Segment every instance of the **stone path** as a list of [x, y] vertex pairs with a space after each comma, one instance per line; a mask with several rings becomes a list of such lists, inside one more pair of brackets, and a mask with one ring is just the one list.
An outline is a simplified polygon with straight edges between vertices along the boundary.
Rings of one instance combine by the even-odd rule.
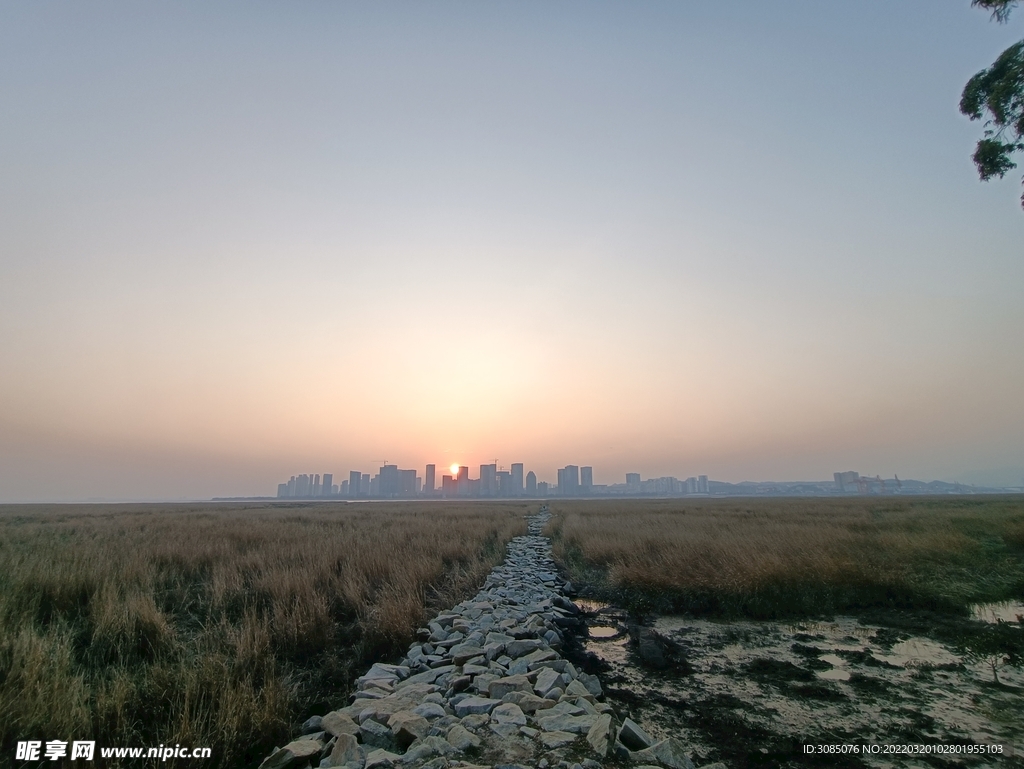
[[601, 701], [602, 691], [598, 678], [580, 671], [559, 655], [566, 631], [580, 625], [580, 610], [565, 595], [572, 587], [560, 583], [549, 540], [540, 533], [551, 516], [545, 505], [529, 522], [529, 535], [512, 539], [504, 563], [493, 570], [477, 596], [435, 616], [399, 665], [377, 664], [357, 680], [358, 690], [351, 705], [304, 723], [304, 736], [273, 752], [259, 769], [314, 766], [354, 769], [385, 769], [392, 766], [431, 769], [514, 766], [559, 769], [598, 769], [611, 754], [644, 765], [682, 769], [694, 767], [676, 739], [655, 742], [628, 718], [620, 724], [611, 706]]

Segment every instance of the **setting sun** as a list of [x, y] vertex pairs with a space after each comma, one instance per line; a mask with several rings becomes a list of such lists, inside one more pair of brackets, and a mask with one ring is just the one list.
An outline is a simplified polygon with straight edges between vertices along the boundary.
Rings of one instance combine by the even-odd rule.
[[459, 467], [458, 463], [454, 463], [448, 468], [451, 472], [453, 477], [458, 475]]

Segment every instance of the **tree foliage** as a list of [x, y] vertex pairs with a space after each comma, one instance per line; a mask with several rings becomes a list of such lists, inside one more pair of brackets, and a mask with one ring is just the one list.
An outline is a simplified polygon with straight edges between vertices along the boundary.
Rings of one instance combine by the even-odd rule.
[[[978, 142], [973, 159], [983, 182], [995, 177], [1001, 178], [1016, 165], [1011, 156], [1024, 149], [1024, 39], [1005, 50], [991, 66], [972, 77], [965, 86], [960, 103], [960, 111], [972, 120], [985, 120], [985, 136]], [[973, 0], [972, 5], [990, 10], [995, 21], [1005, 22], [1019, 0]]]

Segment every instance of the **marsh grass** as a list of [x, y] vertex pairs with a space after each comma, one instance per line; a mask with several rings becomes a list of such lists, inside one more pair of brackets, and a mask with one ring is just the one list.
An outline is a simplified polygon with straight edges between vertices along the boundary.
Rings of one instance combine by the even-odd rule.
[[553, 502], [550, 529], [556, 555], [577, 581], [592, 584], [634, 612], [668, 611], [768, 619], [874, 609], [913, 609], [965, 615], [971, 603], [1024, 597], [1024, 497], [890, 498], [653, 500]]
[[492, 567], [503, 558], [505, 542], [525, 531], [526, 504], [371, 504], [2, 507], [0, 515], [0, 752], [13, 757], [15, 740], [88, 739], [106, 746], [188, 745], [213, 748], [213, 766], [253, 766], [275, 746], [288, 741], [294, 723], [313, 712], [343, 705], [353, 679], [369, 661], [403, 651], [429, 610], [443, 608], [474, 592]]

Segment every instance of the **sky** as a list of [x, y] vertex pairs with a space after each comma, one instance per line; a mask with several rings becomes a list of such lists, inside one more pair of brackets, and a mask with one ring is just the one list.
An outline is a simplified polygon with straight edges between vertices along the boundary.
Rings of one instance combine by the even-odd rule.
[[593, 465], [596, 484], [622, 482], [626, 472], [731, 481], [830, 479], [834, 471], [982, 484], [1024, 485], [1024, 224], [1020, 168], [999, 182], [979, 183], [970, 156], [983, 129], [956, 109], [964, 82], [1024, 35], [1024, 10], [1001, 26], [964, 0], [734, 2], [19, 3], [0, 1], [0, 464], [0, 501], [138, 500], [269, 494], [293, 473], [372, 471], [386, 460], [404, 467], [524, 463], [549, 482], [563, 464]]

